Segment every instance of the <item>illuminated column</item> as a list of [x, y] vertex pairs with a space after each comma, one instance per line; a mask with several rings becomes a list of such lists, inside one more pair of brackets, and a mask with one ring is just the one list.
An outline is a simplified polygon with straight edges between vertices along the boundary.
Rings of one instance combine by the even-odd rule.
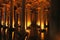
[[12, 31], [11, 31], [14, 27], [14, 0], [9, 1], [11, 2], [10, 7], [10, 23], [9, 34], [9, 40], [13, 40], [13, 37], [12, 36], [14, 35]]
[[26, 11], [28, 12], [26, 13], [27, 19], [27, 26], [28, 28], [31, 24], [31, 14], [30, 16], [31, 12], [29, 8], [28, 7]]
[[27, 13], [25, 8], [25, 31], [27, 28]]
[[9, 18], [7, 14], [9, 14], [7, 10], [9, 10], [7, 8], [9, 7], [6, 7], [10, 5], [5, 4], [4, 8], [5, 7], [4, 19], [4, 30], [3, 28], [4, 32], [4, 39], [7, 40], [8, 38], [7, 39], [8, 33], [7, 35], [8, 30], [7, 32], [8, 28], [7, 30], [8, 26], [8, 20]]
[[8, 6], [7, 3], [5, 7], [6, 11], [5, 9], [6, 16], [6, 20], [5, 24], [6, 28], [8, 25], [8, 19], [7, 21], [8, 17], [7, 12], [8, 14], [7, 7]]
[[41, 40], [45, 40], [45, 31], [42, 31], [45, 29], [44, 20], [44, 16], [42, 8], [41, 10], [41, 15], [40, 13], [41, 17], [40, 15], [41, 19]]
[[21, 27], [20, 29], [21, 25], [21, 16], [20, 15], [22, 14], [18, 14], [17, 18], [18, 16], [18, 29], [19, 33], [20, 31]]
[[0, 9], [0, 26], [1, 24], [1, 7]]
[[25, 31], [25, 0], [22, 0], [22, 8], [21, 19], [21, 30], [24, 31]]
[[40, 21], [41, 27], [40, 25], [41, 31], [40, 36], [41, 34], [40, 38], [41, 36], [41, 40], [45, 40], [45, 32], [43, 30], [45, 29], [44, 20], [44, 12], [43, 8], [44, 10], [44, 5], [43, 4], [45, 3], [41, 2], [41, 8], [40, 15], [40, 19], [41, 23]]
[[4, 12], [4, 28], [6, 25], [6, 4], [4, 4], [4, 10], [3, 8]]
[[5, 22], [1, 24], [4, 26], [2, 27], [3, 31], [2, 30], [3, 34], [2, 33], [3, 37], [2, 35], [3, 39], [4, 40], [6, 40], [5, 32], [6, 26], [5, 27], [6, 23], [6, 10], [5, 12], [6, 8], [6, 4], [1, 4], [3, 5], [2, 10], [2, 19], [4, 20], [1, 20]]
[[0, 31], [1, 35], [1, 40], [3, 39], [3, 26], [1, 26], [2, 25], [4, 25], [4, 16], [5, 10], [4, 12], [4, 7], [1, 7], [1, 21], [0, 30], [1, 32]]
[[37, 8], [33, 8], [31, 9], [32, 11], [31, 10], [32, 16], [32, 23], [36, 24], [37, 23], [37, 19], [38, 13], [36, 9]]
[[11, 0], [11, 2], [10, 6], [11, 4], [10, 9], [11, 9], [10, 12], [11, 10], [10, 17], [10, 24], [13, 29], [14, 27], [14, 0]]
[[[11, 1], [12, 5], [11, 3], [12, 7], [12, 28], [14, 29], [16, 27], [14, 26], [15, 24], [14, 16], [15, 18], [14, 11], [14, 6], [15, 0], [11, 0], [12, 2]], [[14, 30], [12, 30], [12, 40], [14, 40], [14, 34], [15, 34]], [[18, 21], [17, 20], [17, 22], [18, 22]]]
[[50, 3], [46, 0], [43, 1], [42, 10], [43, 8], [42, 12], [43, 18], [43, 22], [44, 24], [42, 26], [44, 25], [45, 26], [40, 29], [44, 29], [43, 30], [45, 36], [44, 37], [45, 40], [48, 40], [49, 31], [48, 33], [49, 29], [49, 20], [48, 22], [49, 17], [48, 14], [50, 13], [47, 13], [51, 10], [48, 10], [49, 8]]
[[2, 7], [2, 19], [1, 24], [4, 25], [5, 25], [5, 20], [6, 16], [5, 13], [6, 15], [5, 11], [5, 4], [3, 4], [4, 7]]
[[10, 9], [10, 4], [8, 2], [8, 5], [7, 3], [5, 7], [6, 11], [5, 9], [6, 17], [5, 27], [6, 26], [5, 32], [5, 36], [6, 40], [8, 40], [9, 36], [8, 35], [8, 29], [10, 26], [9, 19], [10, 11], [9, 7]]
[[5, 9], [6, 13], [6, 27], [9, 27], [10, 24], [9, 23], [10, 11], [10, 0], [7, 5], [6, 3], [6, 11]]
[[[5, 26], [5, 21], [6, 17], [5, 13], [6, 15], [5, 10], [5, 4], [1, 4], [3, 5], [0, 9], [0, 27], [1, 31], [0, 29], [1, 36], [0, 34], [1, 38], [1, 40], [6, 38], [4, 38], [5, 36], [5, 29], [3, 29]], [[3, 23], [3, 21], [4, 21], [4, 22]], [[4, 37], [3, 38], [3, 36], [4, 36]]]
[[[31, 40], [36, 39], [37, 40], [38, 38], [38, 33], [37, 28], [38, 26], [36, 24], [37, 20], [37, 16], [38, 12], [37, 12], [36, 8], [32, 8], [31, 11], [31, 15], [32, 21], [30, 27], [30, 36], [28, 37], [31, 37], [30, 40], [33, 39]], [[32, 39], [32, 37], [33, 37], [33, 38]], [[36, 38], [35, 39], [35, 37], [36, 37]]]
[[46, 11], [45, 16], [45, 29], [48, 34], [48, 29], [49, 27], [48, 24], [49, 26], [48, 22], [49, 24], [48, 17], [48, 9], [45, 9], [45, 13]]
[[41, 22], [40, 23], [41, 19], [41, 15], [40, 17], [41, 13], [40, 15], [41, 8], [39, 7], [37, 8], [38, 12], [38, 16], [37, 25], [40, 26]]
[[16, 0], [12, 0], [12, 28], [14, 28], [15, 21], [14, 18], [14, 1]]
[[30, 11], [31, 7], [31, 4], [27, 3], [25, 9], [26, 7], [25, 12], [25, 20], [26, 24], [25, 22], [26, 27], [25, 25], [26, 29], [26, 32], [28, 32], [28, 38], [30, 35], [30, 29], [28, 29], [31, 25], [31, 9]]
[[18, 26], [21, 26], [21, 23], [20, 20], [21, 22], [20, 18], [20, 14], [18, 14]]
[[1, 40], [1, 35], [2, 37], [1, 32], [1, 18], [2, 18], [1, 7], [0, 8], [0, 40]]
[[2, 15], [2, 10], [0, 6], [0, 27], [1, 27]]
[[41, 7], [41, 15], [40, 13], [41, 21], [41, 30], [44, 30], [44, 18], [43, 9]]

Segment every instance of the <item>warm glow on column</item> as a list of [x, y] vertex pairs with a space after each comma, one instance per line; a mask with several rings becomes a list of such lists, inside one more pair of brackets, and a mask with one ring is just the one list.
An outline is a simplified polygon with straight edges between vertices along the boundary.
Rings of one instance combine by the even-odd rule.
[[9, 29], [5, 29], [5, 33], [7, 34], [7, 30]]
[[[46, 18], [46, 26], [48, 26], [48, 22]], [[45, 28], [46, 32], [48, 31], [48, 27]]]
[[25, 24], [25, 31], [26, 29], [26, 22]]
[[39, 22], [38, 20], [37, 25], [40, 26], [40, 21]]
[[27, 27], [26, 26], [26, 22], [25, 25], [25, 31]]
[[27, 27], [31, 25], [31, 9], [30, 11], [31, 4], [27, 3], [29, 4], [26, 4], [26, 18], [27, 22], [26, 20], [27, 24]]
[[18, 17], [18, 26], [20, 26], [20, 19]]
[[31, 24], [31, 22], [30, 11], [29, 12], [27, 15], [27, 26], [28, 28]]
[[27, 27], [26, 22], [27, 24], [26, 19], [26, 15], [25, 18], [25, 31], [26, 29], [26, 25]]
[[31, 21], [28, 21], [27, 23], [27, 27], [29, 27], [31, 25]]
[[6, 14], [6, 21], [5, 25], [8, 26], [9, 26], [9, 22], [10, 10], [10, 2], [8, 4], [7, 3], [5, 8]]
[[46, 18], [46, 25], [48, 25], [48, 22]]
[[4, 25], [4, 14], [5, 12], [3, 7], [2, 10], [2, 17], [1, 24]]
[[13, 29], [14, 28], [14, 24], [15, 24], [13, 19], [12, 24]]
[[40, 14], [41, 8], [39, 7], [37, 8], [38, 12], [38, 16], [37, 25], [40, 26]]
[[43, 31], [44, 27], [44, 22], [42, 20], [41, 24], [41, 28]]
[[4, 21], [2, 19], [1, 24], [4, 25]]
[[44, 40], [44, 32], [42, 32], [41, 35], [41, 40]]
[[10, 28], [10, 17], [9, 15], [8, 25]]
[[12, 40], [14, 39], [14, 32], [12, 32]]
[[14, 11], [13, 9], [13, 13], [12, 16], [13, 14], [12, 21], [12, 27], [14, 28], [15, 21], [14, 18]]
[[8, 26], [8, 21], [6, 21], [6, 26]]
[[28, 28], [31, 24], [31, 19], [29, 14], [28, 13], [27, 20], [27, 26]]
[[14, 18], [14, 4], [15, 0], [12, 0], [12, 28], [14, 28], [15, 21]]

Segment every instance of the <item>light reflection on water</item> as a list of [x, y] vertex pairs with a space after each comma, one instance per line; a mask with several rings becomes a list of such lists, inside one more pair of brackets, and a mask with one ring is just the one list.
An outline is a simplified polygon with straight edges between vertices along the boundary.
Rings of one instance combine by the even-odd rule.
[[42, 31], [41, 36], [41, 40], [44, 40], [44, 33]]

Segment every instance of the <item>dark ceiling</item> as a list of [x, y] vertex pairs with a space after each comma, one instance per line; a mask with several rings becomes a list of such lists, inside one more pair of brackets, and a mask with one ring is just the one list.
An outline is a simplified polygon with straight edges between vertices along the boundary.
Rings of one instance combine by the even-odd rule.
[[51, 20], [53, 20], [56, 25], [56, 27], [55, 25], [56, 30], [60, 32], [60, 1], [58, 0], [51, 0], [51, 12], [50, 16]]

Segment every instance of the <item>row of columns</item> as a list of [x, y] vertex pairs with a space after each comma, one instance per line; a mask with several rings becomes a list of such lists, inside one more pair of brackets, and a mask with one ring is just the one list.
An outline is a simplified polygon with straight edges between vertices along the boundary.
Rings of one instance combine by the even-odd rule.
[[[12, 39], [14, 37], [12, 36], [13, 33], [15, 35], [16, 32], [15, 32], [15, 28], [17, 28], [18, 27], [18, 22], [17, 21], [18, 21], [18, 14], [16, 14], [14, 13], [14, 0], [11, 0], [11, 6], [10, 6], [11, 8], [10, 8], [10, 16], [9, 19], [10, 19], [10, 27], [8, 29], [9, 32], [8, 33], [9, 33], [9, 40], [14, 40], [14, 39]], [[26, 31], [25, 31], [25, 0], [22, 0], [22, 12], [20, 16], [21, 16], [21, 30], [20, 30], [20, 34], [24, 36], [21, 37], [21, 40], [24, 40], [25, 37]], [[34, 26], [36, 26], [36, 22], [37, 20], [36, 20], [37, 18], [36, 17], [37, 17], [37, 13], [36, 13], [36, 10], [34, 9], [35, 11], [34, 11], [34, 18], [31, 17], [33, 19], [33, 21], [31, 20], [31, 21], [34, 22], [30, 25], [33, 26], [33, 30], [35, 28], [36, 29], [36, 27], [34, 27]], [[5, 22], [6, 21], [6, 13], [4, 13], [4, 23], [7, 23]], [[40, 15], [42, 20], [41, 21], [43, 21], [44, 19], [43, 19], [43, 14]], [[44, 24], [40, 26], [44, 26], [40, 28], [43, 29], [45, 25]], [[14, 26], [14, 23], [13, 23], [15, 21], [15, 24], [17, 24]], [[4, 25], [4, 27], [7, 27]], [[16, 19], [16, 20], [13, 20]], [[17, 26], [15, 27], [15, 26]], [[4, 32], [5, 33], [5, 31]], [[42, 34], [43, 35], [43, 33]], [[36, 32], [36, 31], [35, 31]], [[15, 33], [14, 32], [15, 32]], [[5, 39], [4, 40], [5, 40]]]

